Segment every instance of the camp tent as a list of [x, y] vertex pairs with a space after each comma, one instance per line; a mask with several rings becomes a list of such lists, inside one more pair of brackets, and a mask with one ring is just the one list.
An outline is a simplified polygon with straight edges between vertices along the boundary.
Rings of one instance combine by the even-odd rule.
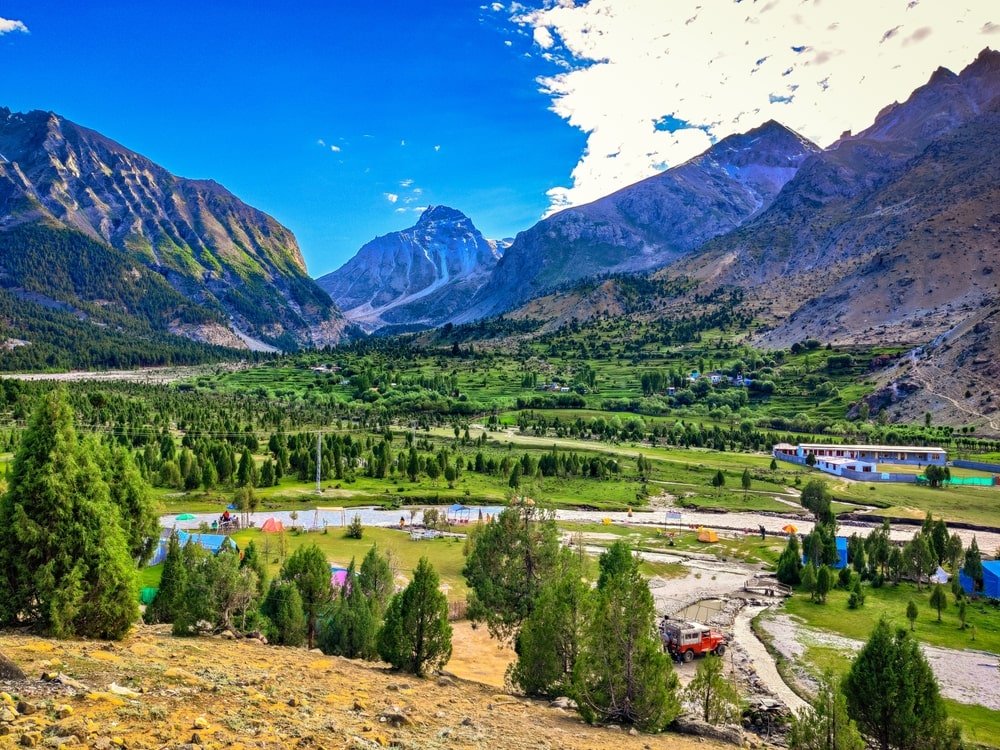
[[331, 574], [331, 586], [337, 588], [342, 588], [347, 581], [348, 569], [338, 566], [332, 565], [330, 566]]
[[[835, 541], [837, 556], [837, 560], [830, 567], [836, 570], [845, 569], [848, 565], [848, 539], [845, 537], [836, 537]], [[808, 555], [802, 554], [802, 562], [804, 565], [809, 563]]]
[[718, 542], [719, 538], [717, 533], [714, 530], [702, 527], [699, 531], [698, 538], [698, 542], [711, 543]]
[[930, 583], [935, 584], [948, 584], [951, 577], [942, 567], [938, 566], [934, 574], [930, 576]]
[[835, 541], [838, 560], [832, 567], [838, 570], [848, 567], [848, 538], [837, 536]]
[[261, 528], [261, 533], [279, 533], [285, 530], [281, 521], [279, 521], [272, 517], [265, 521]]
[[[982, 561], [983, 575], [983, 588], [980, 593], [985, 596], [991, 598], [1000, 599], [1000, 560]], [[959, 572], [959, 577], [960, 583], [964, 591], [971, 594], [973, 591], [973, 580], [965, 574], [964, 570]]]
[[[176, 530], [181, 548], [190, 542], [199, 546], [214, 555], [226, 548], [238, 551], [238, 545], [231, 537], [219, 534], [193, 534], [180, 530]], [[152, 566], [163, 562], [166, 558], [170, 537], [173, 532], [172, 530], [162, 530], [157, 549], [149, 563]]]

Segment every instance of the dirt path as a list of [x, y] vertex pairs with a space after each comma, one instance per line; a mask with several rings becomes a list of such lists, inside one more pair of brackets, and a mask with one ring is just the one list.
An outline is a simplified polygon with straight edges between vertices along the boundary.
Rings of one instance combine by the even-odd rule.
[[[962, 703], [980, 705], [993, 710], [1000, 710], [1000, 672], [997, 655], [981, 651], [948, 649], [922, 644], [922, 648], [937, 678], [944, 696]], [[801, 666], [807, 647], [822, 647], [835, 649], [851, 656], [861, 649], [863, 642], [806, 627], [790, 615], [778, 613], [762, 619], [763, 628], [773, 636], [774, 645], [782, 654], [796, 665], [796, 672], [803, 682], [812, 685], [811, 676]]]
[[733, 634], [734, 643], [749, 657], [758, 678], [791, 710], [795, 712], [809, 705], [793, 691], [784, 681], [777, 669], [775, 661], [764, 645], [757, 637], [751, 627], [751, 620], [767, 607], [747, 607], [737, 615], [734, 625]]

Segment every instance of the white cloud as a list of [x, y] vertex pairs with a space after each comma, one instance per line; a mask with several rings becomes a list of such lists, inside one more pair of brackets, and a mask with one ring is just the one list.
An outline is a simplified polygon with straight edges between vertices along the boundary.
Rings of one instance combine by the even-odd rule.
[[549, 49], [555, 44], [554, 39], [547, 26], [536, 26], [533, 30], [533, 40], [543, 49]]
[[441, 150], [441, 146], [439, 145], [435, 145], [434, 147], [434, 151], [437, 152], [438, 152]]
[[393, 193], [389, 192], [385, 192], [384, 196], [387, 201], [393, 204], [397, 202], [399, 198], [398, 194]]
[[322, 139], [318, 139], [316, 144], [322, 147], [325, 147], [326, 145], [325, 141]]
[[414, 187], [416, 188], [413, 188], [412, 193], [415, 195], [420, 195], [423, 193], [423, 189], [418, 187]]
[[337, 145], [333, 144], [330, 145], [330, 150], [335, 153], [338, 153], [342, 151], [341, 147]]
[[22, 22], [18, 20], [13, 20], [0, 17], [0, 35], [2, 35], [13, 32], [29, 33], [29, 31], [26, 25]]
[[400, 145], [401, 147], [405, 147], [406, 146], [406, 142], [405, 139], [400, 141]]
[[400, 187], [407, 188], [411, 187], [414, 183], [414, 179], [407, 178], [399, 182]]
[[963, 3], [850, 0], [834, 2], [735, 2], [704, 5], [703, 0], [594, 0], [576, 5], [569, 0], [543, 0], [546, 7], [513, 12], [515, 25], [529, 32], [551, 62], [568, 68], [540, 80], [541, 90], [551, 98], [553, 111], [587, 135], [586, 149], [571, 175], [571, 184], [550, 190], [551, 210], [587, 202], [688, 159], [729, 134], [745, 132], [772, 117], [824, 146], [846, 131], [864, 129], [884, 105], [904, 99], [940, 65], [958, 71], [972, 60], [980, 49], [994, 42], [1000, 15], [995, 0], [969, 0]]
[[514, 44], [513, 43], [511, 40], [505, 40], [504, 43], [505, 46], [510, 47]]

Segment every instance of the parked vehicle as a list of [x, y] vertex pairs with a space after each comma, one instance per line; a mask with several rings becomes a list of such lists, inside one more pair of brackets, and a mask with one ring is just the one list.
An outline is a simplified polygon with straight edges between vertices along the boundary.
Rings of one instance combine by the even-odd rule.
[[721, 632], [708, 626], [695, 622], [673, 621], [665, 617], [660, 626], [660, 633], [664, 648], [674, 659], [690, 663], [698, 655], [715, 654], [721, 656], [725, 653], [728, 643], [727, 637]]

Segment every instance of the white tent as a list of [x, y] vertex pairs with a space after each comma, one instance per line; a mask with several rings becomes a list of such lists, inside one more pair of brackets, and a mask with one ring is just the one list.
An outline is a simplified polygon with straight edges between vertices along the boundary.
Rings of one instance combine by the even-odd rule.
[[938, 565], [936, 572], [929, 578], [931, 583], [947, 584], [949, 582], [951, 575]]

